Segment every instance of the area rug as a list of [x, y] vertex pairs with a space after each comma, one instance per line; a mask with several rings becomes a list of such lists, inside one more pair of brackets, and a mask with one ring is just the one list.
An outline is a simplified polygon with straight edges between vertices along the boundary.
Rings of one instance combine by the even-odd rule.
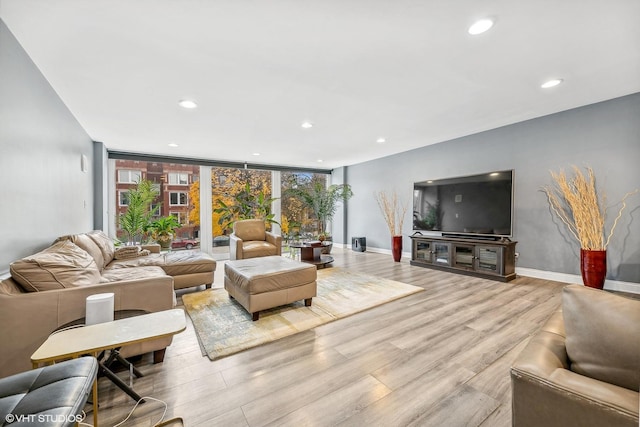
[[254, 322], [250, 314], [238, 303], [230, 298], [225, 289], [211, 289], [196, 293], [184, 294], [182, 298], [185, 307], [193, 323], [203, 354], [214, 360], [330, 322], [423, 290], [422, 288], [395, 281], [333, 267], [319, 270], [317, 281], [317, 295], [313, 300], [312, 307], [305, 307], [303, 301], [297, 302], [261, 312], [259, 320]]

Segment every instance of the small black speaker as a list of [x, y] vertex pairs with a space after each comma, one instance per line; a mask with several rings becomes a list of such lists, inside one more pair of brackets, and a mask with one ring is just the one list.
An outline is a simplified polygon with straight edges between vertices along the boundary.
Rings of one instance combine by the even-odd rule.
[[366, 248], [366, 237], [352, 237], [352, 250], [354, 251], [361, 252], [365, 252]]

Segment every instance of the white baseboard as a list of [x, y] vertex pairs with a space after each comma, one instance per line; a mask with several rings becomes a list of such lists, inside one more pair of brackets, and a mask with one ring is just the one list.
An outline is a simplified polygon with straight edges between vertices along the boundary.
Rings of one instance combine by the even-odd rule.
[[[583, 284], [581, 275], [577, 275], [519, 267], [516, 267], [516, 274], [524, 276], [549, 280], [572, 284]], [[640, 283], [628, 282], [612, 280], [605, 280], [604, 289], [608, 290], [640, 294]], [[391, 250], [388, 249], [374, 248], [367, 247], [367, 251], [391, 255]], [[402, 258], [411, 258], [411, 252], [402, 252]]]
[[[578, 275], [548, 271], [526, 268], [516, 267], [516, 274], [524, 276], [573, 284], [583, 284], [582, 277]], [[612, 280], [605, 280], [604, 289], [608, 290], [640, 294], [640, 283], [628, 282]]]

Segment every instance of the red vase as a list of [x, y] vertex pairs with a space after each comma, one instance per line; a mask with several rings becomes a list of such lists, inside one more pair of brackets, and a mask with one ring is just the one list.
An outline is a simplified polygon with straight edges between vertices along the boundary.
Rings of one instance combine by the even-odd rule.
[[580, 249], [580, 268], [583, 280], [585, 286], [599, 289], [603, 289], [606, 275], [606, 250], [594, 250]]
[[401, 236], [392, 236], [392, 251], [393, 257], [395, 262], [400, 262], [402, 251], [402, 241], [403, 237]]

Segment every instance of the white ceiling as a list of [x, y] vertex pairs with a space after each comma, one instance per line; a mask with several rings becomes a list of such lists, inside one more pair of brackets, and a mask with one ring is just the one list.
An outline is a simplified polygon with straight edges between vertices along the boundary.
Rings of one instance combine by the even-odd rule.
[[[208, 0], [0, 0], [0, 16], [89, 135], [111, 149], [222, 160], [328, 169], [348, 165], [592, 103], [640, 91], [640, 0], [455, 0]], [[488, 16], [496, 19], [495, 27], [485, 34], [471, 37], [466, 30], [474, 20]], [[539, 84], [552, 77], [564, 78], [563, 85], [543, 91]], [[194, 98], [200, 108], [185, 111], [176, 104], [182, 98]], [[309, 119], [315, 127], [305, 130], [299, 125]], [[388, 140], [381, 145], [375, 141], [381, 136]]]

